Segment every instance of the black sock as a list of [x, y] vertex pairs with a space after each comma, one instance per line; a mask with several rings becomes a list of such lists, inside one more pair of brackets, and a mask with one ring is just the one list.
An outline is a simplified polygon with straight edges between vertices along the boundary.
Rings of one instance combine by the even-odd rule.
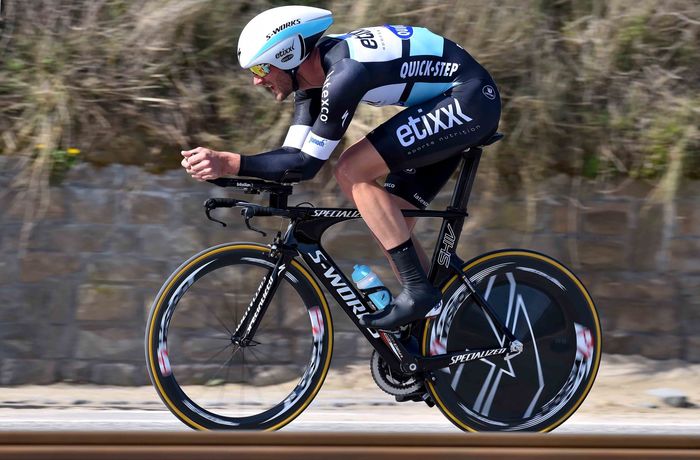
[[403, 251], [414, 246], [411, 238], [408, 239], [408, 240], [391, 249], [386, 250], [390, 255], [395, 253], [398, 252]]
[[410, 237], [408, 240], [392, 249], [387, 250], [393, 261], [400, 275], [401, 281], [404, 286], [408, 284], [413, 286], [425, 284], [428, 284], [427, 277], [422, 267], [414, 246]]

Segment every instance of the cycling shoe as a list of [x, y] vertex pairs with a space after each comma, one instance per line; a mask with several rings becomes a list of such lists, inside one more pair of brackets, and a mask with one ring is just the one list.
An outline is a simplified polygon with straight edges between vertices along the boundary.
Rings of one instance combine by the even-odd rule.
[[422, 319], [439, 315], [442, 309], [442, 303], [441, 294], [438, 289], [433, 288], [431, 292], [422, 292], [417, 295], [414, 291], [413, 295], [405, 288], [389, 305], [379, 312], [364, 315], [359, 320], [360, 324], [365, 327], [369, 327], [384, 330], [394, 330], [406, 324]]

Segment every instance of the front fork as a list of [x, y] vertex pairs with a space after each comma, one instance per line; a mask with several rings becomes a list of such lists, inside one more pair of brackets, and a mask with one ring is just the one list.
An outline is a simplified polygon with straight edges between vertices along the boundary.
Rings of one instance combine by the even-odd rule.
[[240, 346], [255, 345], [253, 338], [268, 307], [281, 280], [285, 274], [288, 258], [283, 252], [278, 250], [279, 242], [279, 234], [271, 246], [270, 258], [275, 262], [274, 266], [261, 282], [249, 305], [238, 324], [233, 334], [233, 340], [237, 340]]

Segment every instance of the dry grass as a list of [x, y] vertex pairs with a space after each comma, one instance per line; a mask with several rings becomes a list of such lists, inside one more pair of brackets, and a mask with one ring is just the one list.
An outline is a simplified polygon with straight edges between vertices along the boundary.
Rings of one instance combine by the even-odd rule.
[[[552, 170], [599, 179], [622, 176], [657, 180], [667, 190], [674, 190], [680, 177], [700, 177], [700, 134], [690, 126], [700, 126], [700, 11], [695, 0], [654, 1], [650, 0], [505, 0], [498, 2], [414, 0], [376, 2], [371, 0], [304, 2], [330, 8], [337, 14], [333, 33], [386, 22], [425, 25], [466, 46], [494, 75], [505, 99], [502, 129], [509, 135], [492, 160], [500, 175], [514, 186], [527, 186]], [[250, 85], [250, 76], [238, 68], [234, 54], [238, 34], [244, 22], [269, 5], [285, 3], [268, 1], [152, 0], [144, 3], [125, 0], [22, 1], [4, 0], [4, 25], [0, 51], [0, 153], [24, 158], [27, 166], [17, 183], [38, 204], [46, 193], [55, 150], [78, 146], [87, 160], [100, 164], [116, 162], [141, 164], [153, 171], [178, 165], [178, 148], [200, 144], [248, 152], [274, 146], [284, 137], [291, 107], [279, 111], [272, 100]], [[397, 110], [360, 109], [348, 137], [357, 138]]]

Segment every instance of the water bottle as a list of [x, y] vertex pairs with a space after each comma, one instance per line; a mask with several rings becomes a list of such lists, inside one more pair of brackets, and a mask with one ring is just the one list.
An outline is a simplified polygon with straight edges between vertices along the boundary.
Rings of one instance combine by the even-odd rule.
[[[354, 270], [352, 274], [352, 278], [359, 290], [364, 290], [377, 287], [384, 287], [384, 285], [377, 275], [373, 272], [371, 268], [365, 265], [354, 265]], [[369, 294], [369, 298], [378, 310], [385, 308], [391, 300], [391, 295], [388, 289], [384, 288], [383, 290], [379, 290]]]

